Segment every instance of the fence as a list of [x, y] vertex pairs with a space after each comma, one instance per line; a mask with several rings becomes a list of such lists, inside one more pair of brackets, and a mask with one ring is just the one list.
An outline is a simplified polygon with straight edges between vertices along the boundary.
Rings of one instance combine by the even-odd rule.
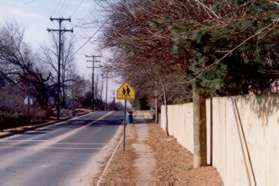
[[[214, 98], [212, 102], [212, 111], [210, 108], [210, 100], [207, 100], [207, 136], [208, 158], [208, 163], [212, 160], [213, 166], [217, 168], [223, 181], [226, 186], [245, 186], [249, 185], [270, 186], [275, 186], [279, 185], [279, 178], [278, 174], [279, 170], [279, 98], [275, 96], [257, 97], [251, 95], [246, 97], [218, 98]], [[181, 105], [168, 105], [169, 125], [169, 132], [177, 139], [179, 143], [187, 149], [193, 152], [193, 103]], [[161, 127], [165, 130], [165, 116], [164, 111], [165, 107], [163, 105], [161, 115]], [[213, 127], [211, 127], [211, 118]]]

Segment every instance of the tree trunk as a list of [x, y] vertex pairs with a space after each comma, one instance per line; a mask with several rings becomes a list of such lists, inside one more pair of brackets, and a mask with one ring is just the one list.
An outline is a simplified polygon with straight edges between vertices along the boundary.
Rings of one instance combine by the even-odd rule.
[[203, 96], [199, 87], [196, 82], [194, 83], [193, 84], [193, 119], [194, 147], [194, 153], [193, 166], [194, 168], [198, 168], [202, 166], [206, 166], [207, 164], [207, 148], [206, 127], [206, 100], [204, 96]]
[[169, 129], [168, 114], [167, 96], [166, 89], [162, 81], [160, 81], [161, 83], [163, 94], [164, 103], [165, 107], [165, 117], [166, 123], [165, 130], [168, 137], [169, 135]]
[[159, 95], [155, 94], [155, 104], [154, 102], [155, 106], [155, 123], [158, 124], [159, 123], [158, 116], [158, 96]]
[[168, 106], [165, 98], [164, 97], [165, 102], [164, 100], [165, 108], [165, 115], [166, 119], [165, 117], [166, 121], [166, 125], [165, 128], [167, 136], [169, 136], [169, 129], [168, 116]]

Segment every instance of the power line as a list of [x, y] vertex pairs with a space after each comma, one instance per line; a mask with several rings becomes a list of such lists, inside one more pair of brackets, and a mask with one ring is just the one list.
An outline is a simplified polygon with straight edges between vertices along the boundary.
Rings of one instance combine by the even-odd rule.
[[56, 7], [52, 9], [51, 14], [52, 15], [56, 15], [56, 13], [58, 9], [59, 5], [60, 7], [61, 1], [62, 0], [58, 0], [57, 2], [57, 6], [54, 6]]
[[24, 2], [24, 5], [27, 5], [35, 2], [37, 0], [31, 0]]
[[85, 1], [86, 0], [81, 0], [79, 4], [75, 10], [73, 12], [71, 16], [71, 17], [75, 16], [75, 15], [81, 7]]
[[66, 3], [68, 1], [64, 0], [62, 3], [60, 10], [60, 13], [64, 14], [65, 11], [66, 13], [69, 5]]
[[75, 55], [77, 53], [87, 45], [98, 33], [105, 25], [109, 20], [110, 19], [106, 19], [102, 25], [93, 33], [94, 34], [90, 36], [76, 51], [74, 51], [73, 55]]
[[51, 13], [52, 15], [56, 15], [56, 13], [58, 10], [58, 9], [60, 6], [62, 0], [57, 0], [57, 4]]
[[65, 0], [59, 0], [58, 3], [58, 4], [56, 8], [57, 9], [53, 9], [56, 10], [52, 13], [55, 15], [59, 15], [59, 13], [61, 13], [63, 9], [65, 2]]
[[[61, 4], [61, 6], [60, 9], [58, 9], [58, 13], [62, 13], [63, 14], [63, 9], [65, 8], [66, 0], [63, 0]], [[59, 11], [60, 10], [60, 11]]]

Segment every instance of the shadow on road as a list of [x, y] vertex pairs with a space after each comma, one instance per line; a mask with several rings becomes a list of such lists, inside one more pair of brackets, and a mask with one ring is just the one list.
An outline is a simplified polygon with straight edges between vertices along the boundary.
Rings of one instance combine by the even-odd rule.
[[134, 124], [143, 124], [152, 123], [155, 121], [152, 119], [148, 119], [138, 118], [134, 118]]

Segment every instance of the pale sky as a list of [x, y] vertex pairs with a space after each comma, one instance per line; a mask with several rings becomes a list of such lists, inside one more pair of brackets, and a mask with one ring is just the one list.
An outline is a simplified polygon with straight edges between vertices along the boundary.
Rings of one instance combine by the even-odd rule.
[[[46, 29], [49, 28], [58, 28], [58, 22], [51, 22], [49, 19], [51, 15], [53, 17], [62, 16], [66, 18], [71, 17], [72, 23], [64, 22], [64, 27], [69, 28], [73, 28], [76, 39], [75, 48], [78, 49], [87, 41], [89, 37], [93, 35], [99, 27], [103, 24], [104, 18], [103, 12], [99, 6], [95, 2], [95, 0], [0, 0], [0, 25], [4, 24], [7, 22], [13, 22], [15, 21], [24, 26], [25, 30], [25, 41], [32, 46], [34, 51], [38, 50], [42, 44], [50, 43], [50, 36]], [[77, 53], [75, 61], [79, 74], [89, 79], [91, 71], [87, 67], [86, 58], [83, 56], [93, 54], [98, 55], [102, 54], [104, 56], [101, 61], [106, 61], [110, 53], [98, 50], [98, 35], [96, 37]], [[110, 80], [109, 97], [111, 101], [112, 93], [119, 85], [115, 83], [115, 80]], [[91, 22], [95, 24], [90, 25], [90, 28], [83, 28], [86, 22]], [[66, 33], [69, 38], [71, 33]], [[100, 72], [96, 73], [100, 75]]]

